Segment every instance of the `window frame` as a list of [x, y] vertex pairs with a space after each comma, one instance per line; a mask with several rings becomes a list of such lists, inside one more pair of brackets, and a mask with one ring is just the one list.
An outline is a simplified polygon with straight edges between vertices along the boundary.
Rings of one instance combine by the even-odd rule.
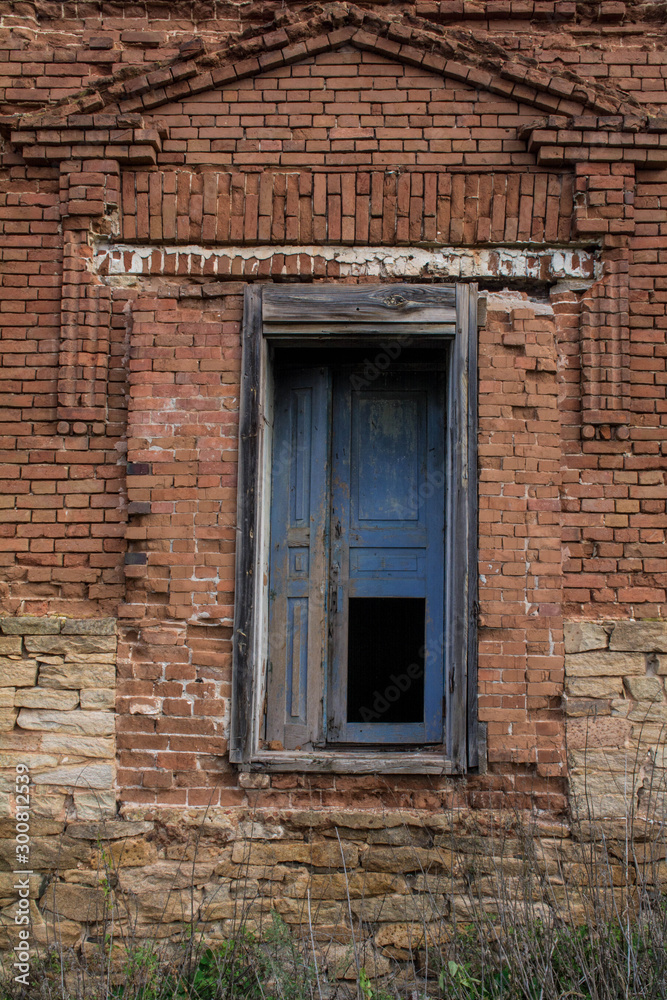
[[[477, 598], [477, 285], [463, 282], [452, 284], [373, 284], [348, 285], [323, 283], [314, 285], [258, 283], [245, 287], [238, 443], [238, 488], [230, 761], [245, 770], [356, 773], [393, 773], [456, 774], [478, 766], [476, 638]], [[448, 693], [443, 749], [384, 750], [381, 746], [356, 749], [271, 750], [260, 747], [260, 730], [266, 687], [268, 640], [268, 576], [271, 476], [272, 378], [269, 347], [272, 343], [362, 347], [398, 335], [415, 337], [415, 344], [441, 343], [450, 350], [447, 396], [446, 458], [449, 477], [445, 494], [445, 687]], [[451, 586], [455, 578], [462, 586]]]

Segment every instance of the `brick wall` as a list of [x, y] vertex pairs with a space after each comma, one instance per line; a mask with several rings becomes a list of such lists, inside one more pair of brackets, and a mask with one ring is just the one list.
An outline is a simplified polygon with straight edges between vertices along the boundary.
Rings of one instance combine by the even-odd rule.
[[[559, 828], [568, 808], [567, 747], [576, 793], [586, 744], [580, 720], [593, 713], [596, 752], [614, 751], [614, 774], [631, 755], [660, 757], [659, 711], [661, 635], [640, 623], [665, 617], [665, 431], [667, 139], [663, 29], [651, 10], [609, 0], [585, 8], [565, 1], [291, 5], [275, 15], [260, 4], [213, 19], [206, 3], [154, 4], [150, 22], [136, 6], [89, 14], [32, 4], [0, 11], [0, 128], [1, 355], [0, 503], [2, 755], [34, 754], [36, 772], [64, 779], [39, 783], [37, 809], [47, 837], [72, 827], [73, 860], [92, 873], [95, 859], [88, 842], [93, 806], [65, 780], [72, 767], [90, 767], [102, 806], [144, 826], [118, 826], [142, 865], [154, 855], [142, 839], [169, 821], [169, 836], [209, 805], [237, 843], [225, 864], [242, 864], [247, 818], [255, 808], [281, 818], [270, 838], [287, 842], [274, 861], [309, 865], [304, 846], [347, 824], [358, 871], [383, 872], [381, 891], [404, 899], [404, 871], [367, 865], [379, 813], [409, 809], [417, 846], [431, 850], [440, 832], [422, 818], [447, 810], [538, 810]], [[241, 775], [227, 760], [232, 634], [240, 341], [243, 291], [248, 281], [448, 281], [477, 279], [487, 295], [487, 317], [479, 336], [479, 716], [488, 733], [483, 768], [467, 778]], [[61, 908], [74, 941], [81, 892], [98, 889], [63, 876], [42, 909]], [[110, 726], [108, 671], [115, 662], [116, 776], [111, 783], [110, 732], [83, 732], [80, 725]], [[636, 623], [630, 649], [616, 646], [626, 622]], [[72, 733], [70, 753], [57, 748], [61, 733]], [[636, 730], [644, 711], [653, 729]], [[233, 866], [216, 874], [234, 882]]]

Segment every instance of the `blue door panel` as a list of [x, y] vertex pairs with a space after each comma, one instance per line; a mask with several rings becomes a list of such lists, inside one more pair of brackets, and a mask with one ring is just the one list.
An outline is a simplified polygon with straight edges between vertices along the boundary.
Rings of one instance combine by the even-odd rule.
[[356, 500], [352, 509], [352, 524], [377, 521], [396, 521], [417, 520], [418, 514], [414, 500], [417, 495], [420, 479], [420, 437], [423, 437], [421, 401], [406, 394], [382, 394], [376, 393], [353, 393], [352, 434], [352, 480], [356, 487]]
[[[332, 566], [336, 575], [337, 609], [332, 621], [331, 688], [327, 737], [330, 743], [441, 743], [443, 731], [444, 506], [444, 389], [438, 373], [402, 373], [380, 376], [370, 388], [356, 389], [345, 373], [334, 377], [332, 443]], [[426, 659], [422, 721], [395, 723], [377, 721], [361, 723], [349, 721], [347, 663], [355, 637], [349, 630], [349, 600], [368, 598], [425, 600], [423, 643]], [[382, 701], [383, 691], [372, 692]]]
[[326, 656], [325, 594], [328, 494], [329, 376], [325, 368], [280, 373], [276, 383], [272, 471], [269, 594], [269, 653], [266, 714], [266, 739], [282, 743], [287, 748], [314, 742], [322, 733], [322, 665]]

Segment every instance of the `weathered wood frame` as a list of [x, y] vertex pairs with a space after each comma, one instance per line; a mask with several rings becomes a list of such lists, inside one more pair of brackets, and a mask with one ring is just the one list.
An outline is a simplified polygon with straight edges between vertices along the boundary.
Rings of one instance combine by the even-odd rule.
[[[460, 773], [478, 765], [476, 646], [477, 570], [477, 285], [460, 283], [455, 285], [250, 285], [245, 293], [239, 435], [239, 459], [232, 701], [230, 761], [248, 770], [359, 773]], [[320, 345], [347, 344], [351, 347], [407, 333], [418, 343], [440, 343], [449, 353], [449, 379], [447, 405], [448, 483], [446, 492], [445, 603], [447, 713], [442, 749], [387, 751], [379, 749], [266, 750], [260, 747], [260, 727], [266, 693], [269, 513], [271, 446], [271, 375], [268, 344], [272, 341]]]

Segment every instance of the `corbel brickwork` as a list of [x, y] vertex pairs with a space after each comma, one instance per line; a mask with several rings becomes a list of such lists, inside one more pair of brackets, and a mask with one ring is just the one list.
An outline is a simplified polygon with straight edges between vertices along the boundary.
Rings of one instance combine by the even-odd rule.
[[628, 417], [629, 313], [629, 275], [630, 261], [629, 238], [634, 229], [634, 200], [635, 172], [633, 163], [619, 162], [587, 164], [575, 163], [575, 207], [574, 230], [576, 234], [598, 237], [602, 243], [603, 277], [582, 295], [580, 333], [582, 427], [583, 438], [593, 440], [596, 436], [626, 438]]
[[107, 382], [110, 342], [111, 290], [94, 275], [90, 265], [93, 253], [89, 238], [92, 227], [111, 230], [119, 202], [120, 172], [118, 162], [105, 160], [65, 161], [61, 164], [61, 215], [63, 222], [63, 277], [61, 303], [61, 332], [58, 377], [58, 415], [61, 433], [74, 429], [70, 422], [80, 425], [94, 422], [93, 433], [103, 433], [107, 412]]

